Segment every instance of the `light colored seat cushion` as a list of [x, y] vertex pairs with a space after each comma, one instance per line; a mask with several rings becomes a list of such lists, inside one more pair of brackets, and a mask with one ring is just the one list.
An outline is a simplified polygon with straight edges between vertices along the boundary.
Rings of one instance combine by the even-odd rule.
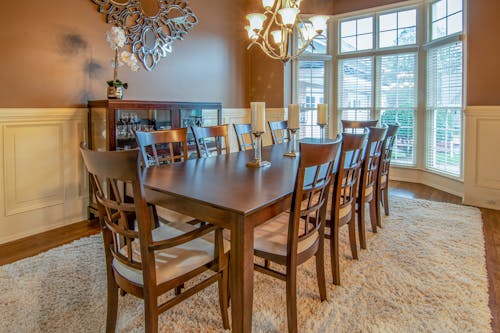
[[[198, 238], [175, 247], [157, 251], [155, 255], [156, 263], [155, 262], [157, 284], [171, 280], [195, 269], [212, 261], [214, 249], [213, 243], [202, 238]], [[178, 236], [186, 232], [188, 228], [193, 229], [196, 227], [183, 223], [171, 223], [167, 225], [162, 225], [158, 228], [154, 229], [152, 233], [153, 240], [157, 241]], [[112, 264], [118, 273], [127, 279], [139, 285], [143, 285], [143, 277], [142, 270], [132, 268], [115, 259]], [[135, 261], [140, 261], [141, 256], [139, 240], [137, 239], [132, 242], [133, 257]], [[225, 252], [229, 251], [230, 243], [224, 240]], [[124, 255], [126, 255], [126, 246], [119, 250]], [[208, 234], [213, 240], [213, 233]]]
[[[340, 209], [339, 214], [339, 218], [340, 220], [346, 216], [350, 213], [352, 209], [352, 205], [348, 205], [341, 208]], [[332, 193], [330, 192], [329, 198], [327, 206], [327, 212], [326, 216], [327, 219], [331, 219], [330, 217], [332, 206], [331, 208], [332, 198]]]
[[387, 175], [383, 175], [381, 178], [381, 183], [383, 184], [387, 183]]
[[[174, 211], [160, 206], [155, 206], [159, 219], [164, 221], [165, 222], [185, 222], [183, 223], [189, 222], [196, 219], [194, 219], [194, 218]], [[126, 183], [125, 189], [126, 193], [126, 195], [133, 198], [133, 193], [132, 184], [130, 183]]]
[[[254, 232], [254, 249], [264, 252], [285, 256], [287, 251], [287, 239], [289, 219], [289, 213], [282, 213], [276, 217], [257, 227]], [[319, 236], [317, 230], [314, 234], [302, 241], [299, 241], [298, 246], [298, 254], [310, 248]], [[301, 219], [300, 234], [304, 229], [304, 220]]]

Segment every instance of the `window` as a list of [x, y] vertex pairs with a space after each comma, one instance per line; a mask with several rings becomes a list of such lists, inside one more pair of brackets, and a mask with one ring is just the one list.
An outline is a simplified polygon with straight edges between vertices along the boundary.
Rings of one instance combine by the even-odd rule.
[[411, 45], [416, 44], [416, 37], [417, 33], [416, 28], [416, 9], [408, 10], [381, 15], [379, 17], [379, 48], [396, 47], [396, 46]]
[[461, 176], [462, 146], [462, 101], [463, 53], [461, 41], [430, 49], [428, 54], [427, 69], [427, 153], [426, 164], [427, 168], [456, 176]]
[[300, 138], [305, 137], [320, 137], [320, 128], [317, 124], [317, 104], [324, 103], [325, 89], [325, 61], [310, 61], [300, 60], [298, 63], [298, 74], [297, 87], [298, 103], [300, 107]]
[[[335, 125], [340, 129], [340, 119], [357, 120], [379, 119], [381, 124], [400, 124], [393, 152], [393, 165], [423, 168], [432, 172], [456, 178], [462, 177], [463, 145], [463, 79], [464, 45], [462, 38], [464, 23], [464, 11], [463, 0], [422, 0], [417, 4], [394, 5], [390, 10], [365, 12], [360, 15], [330, 20], [335, 36], [330, 35], [328, 41], [333, 49], [319, 46], [301, 59], [295, 69], [299, 90], [301, 107], [305, 110], [301, 119], [305, 128], [303, 136], [315, 135], [320, 132], [315, 125], [316, 119], [315, 107], [321, 97], [325, 98], [330, 78], [327, 74], [329, 60], [324, 60], [331, 52], [336, 58], [332, 76], [335, 81], [333, 94], [336, 100], [334, 107], [339, 123]], [[312, 62], [322, 64], [322, 71], [313, 73]], [[302, 94], [308, 89], [307, 98]]]
[[341, 53], [373, 49], [373, 17], [368, 17], [366, 18], [362, 18], [341, 22], [340, 27], [340, 49]]
[[400, 164], [413, 165], [416, 163], [415, 148], [416, 144], [415, 139], [415, 132], [417, 104], [417, 53], [408, 53], [404, 54], [386, 55], [377, 57], [377, 108], [380, 112], [381, 124], [390, 124], [399, 123], [400, 127], [396, 139], [393, 152], [393, 161]]
[[462, 32], [463, 28], [463, 19], [462, 6], [463, 8], [462, 0], [441, 0], [431, 4], [431, 15], [432, 19], [431, 30], [431, 39], [433, 40], [451, 35], [457, 33]]
[[373, 105], [373, 57], [361, 57], [363, 58], [344, 59], [339, 61], [338, 80], [338, 109], [342, 119], [355, 120], [367, 120], [371, 118], [371, 112]]

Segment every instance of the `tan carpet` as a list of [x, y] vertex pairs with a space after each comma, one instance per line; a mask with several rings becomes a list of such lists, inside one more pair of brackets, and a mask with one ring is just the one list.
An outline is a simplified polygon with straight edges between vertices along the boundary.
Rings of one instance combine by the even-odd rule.
[[[360, 251], [360, 261], [351, 261], [347, 243], [347, 227], [342, 232], [342, 287], [328, 286], [328, 301], [321, 303], [318, 296], [313, 259], [299, 269], [298, 284], [299, 332], [490, 332], [490, 311], [488, 307], [487, 275], [485, 265], [481, 215], [478, 209], [448, 204], [391, 197], [392, 216], [383, 220], [384, 228], [377, 234], [368, 233], [368, 250]], [[0, 268], [0, 332], [104, 332], [106, 292], [103, 253], [100, 236], [92, 236], [33, 257]], [[215, 284], [207, 290], [161, 315], [160, 332], [222, 332]], [[286, 332], [285, 284], [256, 272], [254, 298], [254, 332]], [[143, 303], [131, 295], [120, 299], [118, 332], [143, 332]], [[331, 282], [329, 256], [327, 256], [327, 280]]]

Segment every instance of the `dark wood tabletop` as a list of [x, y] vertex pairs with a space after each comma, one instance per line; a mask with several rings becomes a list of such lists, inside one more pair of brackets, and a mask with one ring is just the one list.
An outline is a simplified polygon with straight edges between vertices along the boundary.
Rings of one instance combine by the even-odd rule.
[[270, 166], [261, 168], [247, 168], [246, 163], [253, 159], [253, 150], [207, 158], [189, 160], [185, 162], [162, 167], [148, 168], [145, 175], [144, 182], [145, 187], [180, 197], [190, 198], [204, 203], [241, 214], [248, 215], [258, 209], [271, 204], [289, 195], [293, 192], [296, 171], [298, 163], [298, 158], [291, 158], [283, 156], [287, 148], [287, 144], [264, 147], [262, 154], [263, 160], [267, 160], [272, 162]]

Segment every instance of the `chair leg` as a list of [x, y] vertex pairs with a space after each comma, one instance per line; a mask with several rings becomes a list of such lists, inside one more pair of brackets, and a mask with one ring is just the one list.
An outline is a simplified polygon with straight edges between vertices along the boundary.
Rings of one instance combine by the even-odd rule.
[[348, 224], [349, 228], [349, 235], [351, 250], [352, 255], [353, 259], [357, 260], [358, 258], [357, 246], [356, 235], [356, 226], [354, 216]]
[[118, 307], [118, 297], [119, 289], [113, 277], [114, 276], [108, 276], [107, 293], [107, 305], [106, 328], [106, 333], [114, 333], [116, 328], [117, 317]]
[[388, 185], [385, 186], [387, 187], [383, 189], [383, 191], [384, 211], [386, 216], [389, 216], [390, 213], [389, 208], [388, 191]]
[[381, 194], [382, 189], [377, 189], [375, 198], [371, 199], [374, 201], [375, 212], [377, 224], [380, 227], [382, 227], [381, 222]]
[[373, 233], [377, 233], [377, 229], [378, 223], [376, 216], [376, 210], [375, 205], [376, 199], [374, 196], [371, 201], [369, 203], [370, 217], [370, 221]]
[[296, 295], [297, 297], [296, 284], [296, 265], [287, 265], [286, 295], [287, 306], [287, 310], [288, 332], [291, 333], [297, 333], [298, 328], [297, 327], [297, 302]]
[[317, 279], [320, 297], [320, 301], [325, 301], [327, 299], [326, 292], [325, 266], [324, 261], [324, 242], [323, 237], [321, 237], [319, 246], [318, 251], [316, 254], [316, 265]]
[[219, 296], [219, 300], [220, 306], [223, 325], [224, 329], [229, 329], [228, 306], [228, 270], [227, 266], [223, 269], [221, 277], [218, 282]]
[[339, 228], [338, 224], [334, 222], [333, 225], [335, 225], [331, 229], [330, 242], [331, 264], [332, 273], [333, 279], [333, 283], [336, 285], [340, 285], [340, 280], [339, 257]]
[[[365, 222], [365, 203], [362, 199], [358, 204], [358, 209], [357, 216], [359, 235], [360, 242], [360, 246], [363, 250], [367, 248], [366, 243]], [[355, 223], [354, 219], [353, 217], [352, 221], [353, 225]], [[352, 240], [351, 242], [351, 248], [352, 246]]]
[[144, 288], [144, 298], [145, 320], [145, 333], [158, 333], [158, 311], [157, 298], [153, 291], [146, 288]]

